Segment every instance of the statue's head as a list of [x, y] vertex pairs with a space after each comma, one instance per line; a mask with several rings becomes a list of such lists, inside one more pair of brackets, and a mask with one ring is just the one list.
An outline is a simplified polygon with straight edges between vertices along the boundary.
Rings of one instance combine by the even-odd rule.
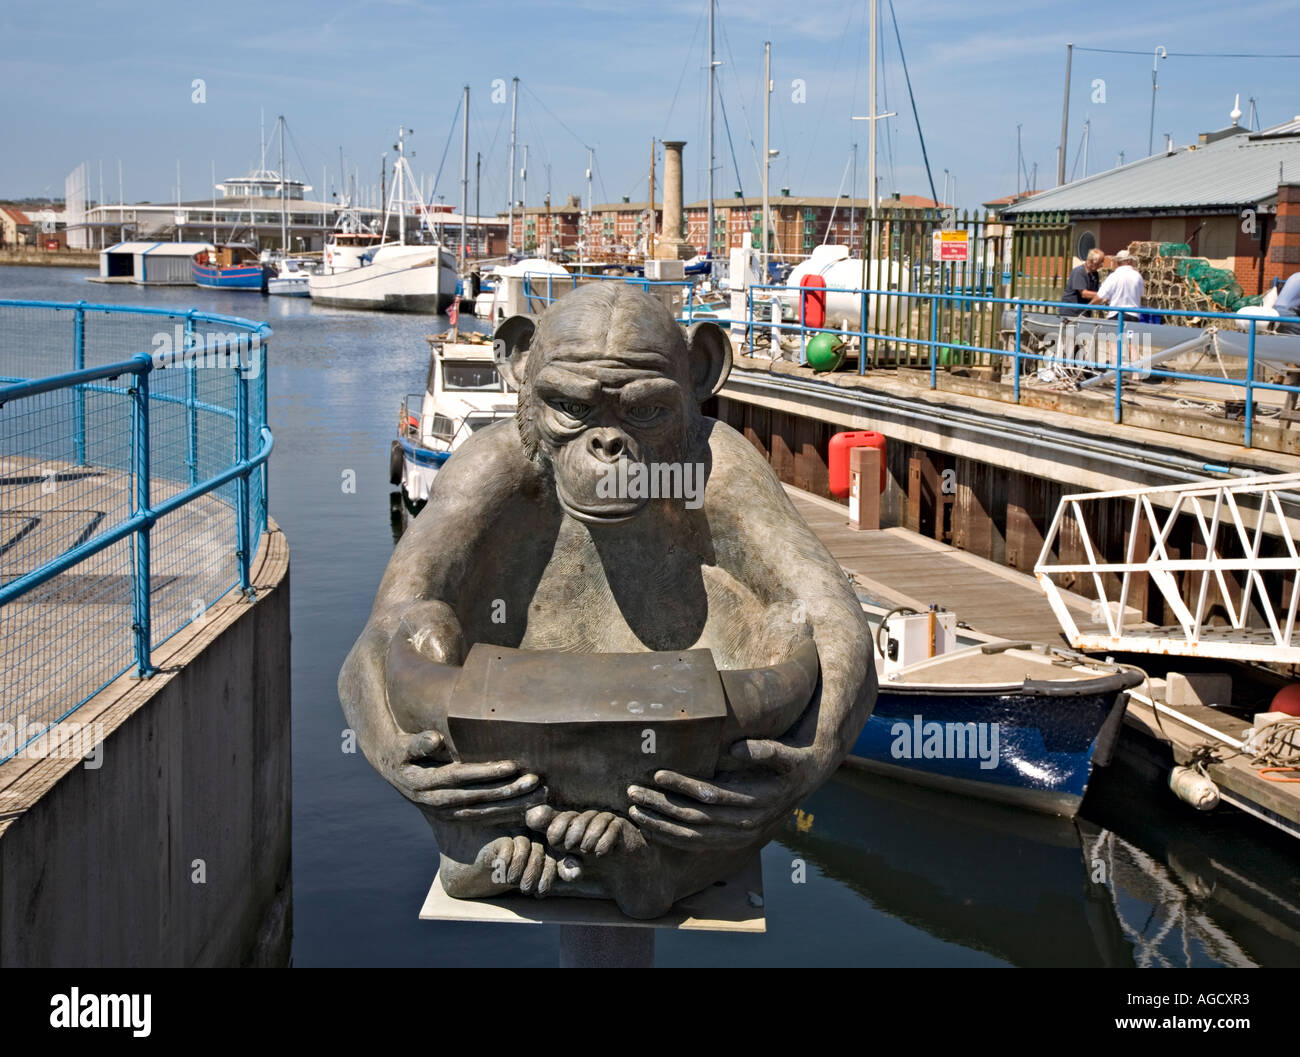
[[528, 457], [543, 461], [553, 472], [558, 499], [567, 513], [586, 522], [619, 522], [640, 513], [648, 500], [646, 496], [610, 495], [605, 483], [621, 471], [623, 481], [638, 463], [644, 471], [654, 464], [681, 464], [694, 449], [703, 423], [700, 405], [721, 389], [731, 368], [731, 344], [717, 324], [702, 321], [683, 331], [660, 301], [634, 286], [612, 281], [591, 283], [561, 297], [537, 319], [517, 315], [500, 323], [493, 342], [500, 371], [519, 390], [517, 425]]

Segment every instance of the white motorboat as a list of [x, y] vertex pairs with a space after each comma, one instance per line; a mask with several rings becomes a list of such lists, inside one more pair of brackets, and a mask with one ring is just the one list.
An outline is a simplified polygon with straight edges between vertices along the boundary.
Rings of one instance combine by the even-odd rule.
[[414, 509], [424, 505], [437, 473], [454, 451], [475, 431], [501, 421], [514, 420], [518, 394], [508, 387], [496, 369], [491, 344], [447, 341], [429, 337], [431, 351], [425, 393], [406, 396], [400, 410], [397, 436], [390, 448], [390, 483], [400, 486], [407, 504]]
[[310, 296], [309, 277], [316, 262], [310, 258], [298, 257], [283, 257], [266, 262], [272, 270], [266, 281], [268, 295], [273, 295], [306, 297]]

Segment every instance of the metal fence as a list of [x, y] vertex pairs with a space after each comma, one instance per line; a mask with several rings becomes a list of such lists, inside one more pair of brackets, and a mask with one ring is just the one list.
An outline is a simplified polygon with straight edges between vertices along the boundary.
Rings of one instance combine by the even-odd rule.
[[156, 672], [151, 652], [233, 589], [252, 599], [250, 566], [267, 523], [267, 462], [273, 442], [267, 423], [266, 372], [268, 325], [238, 318], [190, 311], [30, 301], [0, 301], [0, 761], [10, 758], [126, 671], [145, 679]]
[[[1137, 381], [1179, 381], [1230, 387], [1242, 393], [1243, 444], [1253, 447], [1260, 392], [1281, 393], [1290, 405], [1300, 405], [1300, 386], [1259, 378], [1264, 359], [1257, 354], [1261, 339], [1272, 342], [1283, 339], [1261, 332], [1268, 319], [1201, 310], [1107, 308], [1115, 319], [1060, 315], [1061, 310], [1078, 313], [1080, 306], [1047, 299], [1000, 296], [948, 279], [933, 290], [898, 290], [751, 284], [745, 291], [745, 315], [737, 319], [723, 303], [702, 303], [691, 280], [666, 281], [596, 274], [555, 275], [540, 273], [523, 276], [523, 287], [531, 311], [539, 311], [570, 290], [593, 281], [617, 281], [636, 286], [668, 303], [681, 322], [689, 324], [705, 317], [731, 329], [751, 355], [764, 340], [770, 353], [773, 342], [791, 336], [799, 342], [798, 362], [806, 363], [806, 342], [813, 334], [830, 334], [849, 345], [861, 375], [870, 369], [904, 367], [928, 371], [930, 389], [938, 387], [938, 373], [974, 365], [995, 366], [999, 382], [1006, 376], [1014, 403], [1021, 403], [1024, 377], [1045, 368], [1087, 376], [1079, 388], [1112, 388], [1113, 421], [1124, 422], [1124, 385]], [[1206, 326], [1221, 370], [1216, 374], [1171, 370], [1162, 365], [1173, 355], [1193, 348], [1194, 340], [1172, 348], [1155, 349], [1150, 340], [1153, 323]], [[859, 326], [808, 326], [804, 320], [811, 298], [851, 298]], [[1030, 325], [1046, 321], [1070, 335], [1064, 344], [1025, 343]], [[1228, 376], [1214, 342], [1219, 342], [1244, 364], [1240, 378]], [[781, 319], [764, 318], [773, 299], [782, 303]], [[1040, 250], [1030, 239], [1028, 253]]]

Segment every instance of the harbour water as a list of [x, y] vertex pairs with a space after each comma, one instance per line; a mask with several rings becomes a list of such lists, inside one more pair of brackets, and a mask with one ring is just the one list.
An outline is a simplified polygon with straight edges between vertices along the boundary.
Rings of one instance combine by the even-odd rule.
[[[1241, 814], [1199, 815], [1121, 761], [1097, 775], [1079, 820], [1049, 819], [845, 772], [795, 812], [782, 838], [764, 850], [766, 937], [661, 932], [656, 961], [663, 966], [805, 965], [950, 966], [1033, 965], [1300, 965], [1300, 863], [1293, 843]], [[324, 310], [303, 299], [175, 288], [93, 285], [77, 270], [0, 267], [0, 297], [194, 307], [267, 321], [274, 329], [268, 361], [271, 423], [277, 441], [270, 469], [271, 513], [286, 533], [291, 548], [293, 719], [293, 961], [298, 966], [554, 966], [558, 935], [546, 927], [424, 924], [416, 916], [437, 864], [436, 846], [422, 817], [382, 781], [361, 755], [345, 753], [345, 723], [334, 688], [339, 666], [362, 626], [395, 540], [387, 455], [402, 396], [423, 387], [428, 351], [424, 334], [447, 329], [445, 318]]]

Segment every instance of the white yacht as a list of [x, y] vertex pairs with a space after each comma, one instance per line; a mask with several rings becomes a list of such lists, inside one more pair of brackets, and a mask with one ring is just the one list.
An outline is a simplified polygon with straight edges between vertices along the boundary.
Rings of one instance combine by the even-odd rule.
[[[308, 277], [310, 297], [324, 306], [412, 312], [442, 313], [456, 296], [457, 274], [455, 257], [436, 240], [427, 244], [406, 244], [406, 181], [415, 186], [404, 156], [404, 130], [399, 129], [398, 158], [394, 165], [394, 187], [387, 206], [384, 231], [377, 234], [352, 219], [341, 218], [339, 228], [327, 240], [321, 270]], [[386, 240], [388, 219], [396, 211], [399, 229], [395, 241]], [[420, 235], [432, 235], [425, 226]]]

